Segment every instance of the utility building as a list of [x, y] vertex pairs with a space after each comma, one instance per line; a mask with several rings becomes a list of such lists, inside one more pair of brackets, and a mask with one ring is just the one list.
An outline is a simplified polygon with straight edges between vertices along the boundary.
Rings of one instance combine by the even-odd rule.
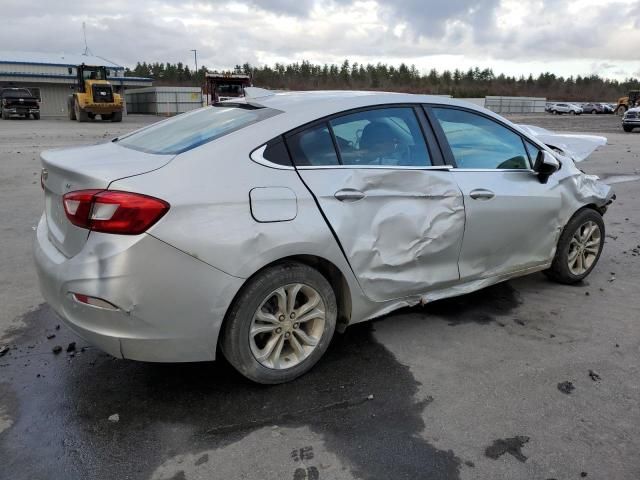
[[0, 51], [0, 88], [9, 87], [21, 87], [28, 88], [32, 94], [41, 100], [41, 116], [67, 116], [67, 99], [77, 84], [77, 66], [83, 63], [87, 65], [102, 66], [107, 68], [109, 81], [112, 85], [115, 93], [123, 94], [126, 89], [147, 87], [152, 85], [152, 79], [140, 77], [124, 77], [124, 67], [99, 57], [76, 54], [64, 54], [29, 52], [12, 52]]

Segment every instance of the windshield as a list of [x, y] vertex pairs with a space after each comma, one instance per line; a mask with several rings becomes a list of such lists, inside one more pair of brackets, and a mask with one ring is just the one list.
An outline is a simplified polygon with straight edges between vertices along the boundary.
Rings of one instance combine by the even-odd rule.
[[5, 98], [11, 98], [28, 97], [32, 97], [32, 95], [28, 90], [24, 89], [18, 89], [12, 90], [14, 89], [10, 90], [6, 90], [2, 92], [2, 97]]
[[99, 68], [97, 69], [84, 69], [82, 73], [83, 75], [84, 80], [106, 80], [105, 75], [105, 70]]
[[178, 154], [194, 148], [282, 112], [268, 108], [258, 108], [247, 105], [232, 105], [218, 104], [186, 113], [131, 134], [118, 140], [119, 145], [149, 153], [162, 154]]

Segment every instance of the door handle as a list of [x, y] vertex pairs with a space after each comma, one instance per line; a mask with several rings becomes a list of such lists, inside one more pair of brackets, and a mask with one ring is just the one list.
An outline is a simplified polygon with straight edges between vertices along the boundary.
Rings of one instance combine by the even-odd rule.
[[362, 199], [365, 197], [365, 193], [355, 189], [348, 188], [337, 191], [334, 195], [339, 201], [348, 202], [354, 202]]
[[495, 197], [495, 193], [492, 191], [485, 189], [475, 189], [470, 192], [469, 196], [473, 199], [482, 200], [489, 200]]

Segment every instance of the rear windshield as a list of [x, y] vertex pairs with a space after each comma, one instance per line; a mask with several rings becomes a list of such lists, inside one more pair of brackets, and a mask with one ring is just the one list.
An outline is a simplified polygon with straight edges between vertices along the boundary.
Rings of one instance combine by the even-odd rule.
[[221, 104], [207, 107], [183, 114], [143, 129], [121, 138], [117, 142], [122, 146], [149, 153], [160, 154], [178, 154], [212, 141], [228, 134], [282, 112], [268, 108], [258, 108], [244, 104], [229, 105]]
[[14, 89], [10, 90], [6, 90], [2, 91], [2, 97], [5, 98], [11, 98], [28, 97], [32, 97], [32, 95], [29, 90], [24, 89], [20, 89], [12, 90]]

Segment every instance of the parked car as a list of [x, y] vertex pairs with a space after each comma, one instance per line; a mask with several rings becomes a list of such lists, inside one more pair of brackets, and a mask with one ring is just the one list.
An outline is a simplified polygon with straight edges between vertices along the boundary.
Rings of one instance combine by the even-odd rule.
[[579, 115], [583, 113], [582, 108], [574, 104], [570, 103], [556, 103], [549, 108], [549, 112], [555, 114], [569, 114]]
[[603, 107], [603, 112], [601, 113], [609, 114], [613, 114], [615, 110], [615, 106], [612, 105], [607, 103], [601, 103], [603, 104], [599, 104]]
[[626, 111], [623, 117], [622, 122], [623, 130], [626, 132], [632, 132], [634, 128], [640, 128], [640, 107], [635, 107]]
[[581, 107], [584, 113], [596, 114], [600, 114], [605, 113], [605, 108], [603, 104], [597, 103], [585, 103], [587, 104], [582, 104], [582, 106]]
[[0, 92], [0, 116], [4, 119], [8, 119], [13, 115], [20, 115], [26, 118], [32, 117], [37, 120], [40, 119], [40, 109], [38, 100], [27, 88], [3, 88]]
[[593, 271], [604, 245], [605, 231], [602, 216], [614, 197], [610, 187], [579, 170], [572, 159], [570, 143], [558, 154], [536, 136], [490, 111], [465, 102], [436, 96], [359, 92], [293, 92], [276, 94], [249, 86], [245, 98], [213, 105], [169, 119], [100, 145], [41, 153], [45, 210], [36, 232], [35, 258], [43, 296], [74, 332], [115, 357], [146, 361], [171, 362], [214, 360], [220, 352], [248, 379], [267, 384], [289, 381], [309, 370], [325, 352], [334, 332], [404, 307], [471, 292], [508, 279], [538, 271], [561, 283], [578, 283]]

